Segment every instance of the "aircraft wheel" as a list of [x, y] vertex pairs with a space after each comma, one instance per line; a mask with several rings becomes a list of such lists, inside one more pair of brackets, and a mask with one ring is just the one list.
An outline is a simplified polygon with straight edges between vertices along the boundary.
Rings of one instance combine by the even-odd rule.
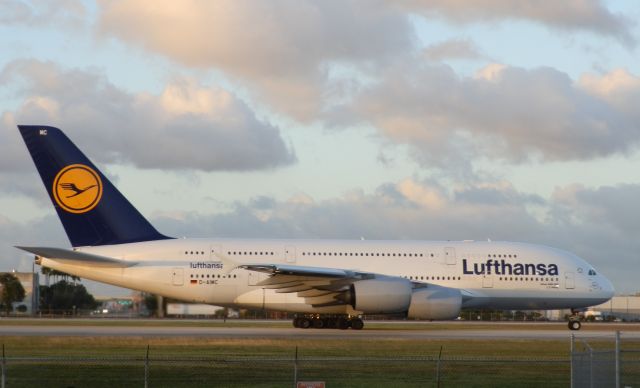
[[581, 326], [581, 324], [579, 321], [575, 320], [570, 320], [568, 324], [568, 328], [571, 330], [580, 330]]
[[359, 330], [363, 329], [364, 325], [364, 322], [359, 318], [355, 318], [351, 320], [351, 328], [354, 330]]
[[311, 327], [312, 323], [310, 319], [306, 318], [300, 318], [299, 328], [307, 329]]
[[336, 327], [341, 330], [345, 330], [349, 328], [350, 325], [348, 320], [344, 318], [338, 318], [336, 322]]
[[297, 317], [293, 319], [293, 327], [295, 328], [299, 328], [300, 326], [300, 318]]
[[325, 323], [323, 319], [317, 318], [313, 320], [313, 327], [316, 329], [321, 329], [325, 327]]

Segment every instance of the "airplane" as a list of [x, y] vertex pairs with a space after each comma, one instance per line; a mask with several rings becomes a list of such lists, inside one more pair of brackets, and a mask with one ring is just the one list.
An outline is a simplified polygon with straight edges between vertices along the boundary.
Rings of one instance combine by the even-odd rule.
[[[612, 283], [584, 260], [569, 252], [540, 245], [512, 242], [477, 241], [417, 241], [237, 239], [223, 238], [204, 239], [172, 238], [158, 232], [59, 128], [40, 125], [17, 125], [73, 248], [45, 247], [15, 247], [34, 254], [37, 264], [83, 278], [188, 302], [210, 304], [218, 306], [294, 313], [293, 326], [300, 328], [331, 328], [360, 330], [365, 326], [361, 316], [370, 314], [402, 316], [408, 319], [437, 320], [457, 319], [462, 308], [514, 310], [578, 309], [607, 302], [614, 294]], [[567, 323], [570, 330], [580, 330], [581, 323], [574, 317]]]

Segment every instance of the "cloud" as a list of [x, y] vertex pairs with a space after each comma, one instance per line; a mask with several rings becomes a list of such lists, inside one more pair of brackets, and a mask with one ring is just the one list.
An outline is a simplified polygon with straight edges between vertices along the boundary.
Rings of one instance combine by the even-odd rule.
[[574, 216], [567, 219], [573, 223], [579, 223], [587, 225], [597, 225], [604, 226], [624, 236], [631, 237], [640, 233], [640, 207], [633, 205], [640, 197], [640, 184], [622, 184], [615, 186], [607, 186], [595, 188], [590, 188], [576, 184], [556, 189], [553, 194], [553, 198], [558, 207], [564, 211], [568, 208], [574, 210]]
[[600, 75], [590, 74], [584, 74], [578, 81], [578, 85], [587, 93], [606, 102], [620, 112], [622, 117], [628, 117], [637, 123], [640, 118], [640, 112], [637, 108], [640, 103], [640, 77], [632, 74], [624, 69], [615, 69], [609, 72]]
[[[35, 171], [28, 173], [21, 171], [15, 172], [4, 172], [0, 173], [0, 193], [4, 194], [10, 197], [19, 196], [24, 196], [34, 200], [42, 205], [49, 206], [51, 203], [46, 191], [43, 187], [42, 181]], [[29, 167], [30, 160], [25, 160], [25, 166]]]
[[3, 259], [0, 271], [8, 271], [14, 269], [21, 271], [31, 271], [33, 258], [33, 254], [27, 254], [13, 247], [16, 246], [68, 246], [69, 242], [64, 232], [61, 224], [57, 216], [51, 214], [34, 220], [23, 222], [19, 222], [12, 220], [0, 215], [0, 255]]
[[14, 124], [25, 123], [49, 124], [60, 127], [95, 160], [104, 163], [131, 163], [140, 168], [154, 168], [172, 170], [232, 170], [237, 171], [271, 169], [295, 163], [295, 154], [285, 144], [277, 127], [258, 119], [253, 111], [242, 101], [224, 89], [200, 85], [190, 79], [177, 79], [169, 83], [159, 95], [144, 93], [129, 93], [113, 85], [99, 72], [88, 70], [64, 70], [52, 63], [33, 60], [17, 60], [7, 65], [0, 74], [0, 84], [11, 90], [15, 90], [22, 103], [16, 111], [5, 111], [2, 116], [2, 129], [0, 136], [5, 151], [0, 156], [0, 170], [12, 172], [29, 168], [27, 153]]
[[640, 249], [640, 241], [637, 237], [640, 230], [640, 211], [637, 205], [640, 188], [639, 184], [621, 184], [613, 186], [589, 187], [577, 184], [557, 188], [551, 197], [550, 218], [547, 223], [556, 233], [556, 241], [572, 239], [573, 250], [578, 254], [587, 257], [592, 257], [594, 262], [599, 264], [600, 270], [618, 280], [617, 287], [630, 292], [637, 292], [637, 282], [632, 281], [633, 271], [629, 272], [629, 268], [636, 268], [638, 261], [637, 253]]
[[351, 65], [379, 66], [410, 50], [413, 42], [413, 30], [406, 15], [386, 6], [383, 2], [299, 1], [254, 2], [233, 0], [212, 2], [195, 0], [163, 3], [148, 1], [106, 1], [99, 4], [99, 30], [102, 36], [113, 36], [127, 43], [135, 44], [194, 68], [217, 68], [246, 86], [259, 97], [276, 109], [300, 120], [314, 120], [322, 109], [324, 100], [332, 89], [332, 68], [334, 64], [347, 63]]
[[[233, 0], [212, 2], [188, 1], [162, 4], [149, 0], [136, 1], [106, 1], [99, 4], [97, 29], [101, 37], [114, 37], [127, 44], [138, 46], [192, 68], [219, 70], [236, 84], [246, 89], [252, 98], [277, 112], [301, 122], [331, 121], [342, 101], [359, 100], [361, 89], [383, 78], [382, 82], [388, 82], [389, 68], [410, 73], [400, 75], [413, 89], [426, 79], [403, 65], [421, 62], [415, 54], [420, 49], [412, 17], [418, 14], [426, 18], [443, 17], [452, 22], [463, 23], [516, 19], [534, 21], [556, 29], [591, 32], [615, 38], [629, 45], [635, 43], [630, 31], [631, 23], [625, 17], [612, 13], [602, 2], [585, 0], [541, 4], [537, 1], [479, 0], [464, 3], [438, 0], [411, 1], [398, 3], [379, 0], [373, 4], [356, 0], [348, 2], [277, 1], [269, 4]], [[450, 40], [432, 45], [423, 50], [426, 58], [430, 60], [487, 58], [468, 40]], [[478, 152], [477, 147], [466, 134], [458, 134], [446, 140], [445, 152]], [[591, 103], [571, 100], [574, 86], [558, 72], [557, 79], [562, 82], [555, 92], [560, 99], [569, 99], [566, 106]], [[558, 149], [544, 154], [552, 159], [560, 157], [575, 150]], [[600, 107], [595, 107], [590, 126], [597, 125], [602, 119], [599, 115]], [[515, 106], [519, 111], [512, 115], [524, 119], [533, 117], [522, 112], [528, 106]], [[517, 102], [530, 103], [534, 98], [525, 98], [524, 93], [508, 106], [514, 106]], [[400, 120], [396, 123], [400, 128], [411, 124], [411, 120]], [[461, 95], [456, 98], [472, 99], [476, 96]], [[555, 126], [566, 131], [567, 125], [560, 123]], [[519, 144], [515, 152], [521, 152], [525, 144]], [[569, 112], [556, 112], [567, 119]], [[568, 83], [570, 87], [563, 92], [560, 88]], [[534, 143], [531, 148], [537, 150], [542, 146]], [[540, 69], [534, 74], [544, 78]], [[551, 107], [558, 111], [564, 107]], [[583, 158], [582, 154], [570, 158]], [[539, 101], [534, 106], [545, 105]]]
[[[337, 114], [336, 101], [358, 100], [362, 86], [388, 74], [387, 69], [418, 60], [411, 55], [418, 49], [411, 15], [419, 14], [427, 18], [442, 17], [456, 23], [464, 23], [516, 19], [533, 21], [556, 29], [590, 32], [615, 38], [628, 45], [636, 43], [631, 34], [631, 22], [624, 16], [612, 13], [602, 2], [585, 0], [541, 4], [536, 1], [478, 0], [464, 3], [438, 0], [411, 1], [399, 3], [379, 1], [373, 5], [359, 1], [343, 2], [280, 1], [269, 5], [240, 1], [204, 2], [191, 1], [160, 5], [149, 0], [132, 2], [114, 1], [101, 3], [98, 12], [98, 30], [101, 36], [117, 38], [126, 43], [139, 46], [193, 68], [217, 69], [248, 90], [250, 95], [271, 108], [296, 120], [305, 122], [328, 119]], [[424, 56], [430, 60], [485, 58], [469, 40], [449, 40], [424, 48]], [[446, 139], [445, 154], [480, 152], [466, 133], [458, 133]], [[565, 159], [563, 155], [576, 150], [558, 149], [543, 155], [551, 159]], [[600, 125], [603, 118], [599, 117], [600, 107], [595, 107], [590, 126]], [[529, 115], [523, 114], [524, 106], [518, 106], [520, 118], [529, 119]], [[397, 126], [411, 125], [411, 120], [400, 120]], [[409, 82], [418, 85], [422, 80], [419, 76]], [[538, 152], [541, 144], [534, 144], [530, 148]], [[579, 153], [569, 158], [590, 157]], [[521, 152], [524, 144], [519, 144], [515, 152]], [[568, 105], [583, 104], [578, 101], [569, 101]], [[557, 112], [567, 119], [568, 112]], [[599, 149], [600, 155], [612, 152]], [[425, 153], [415, 152], [419, 159]], [[566, 131], [567, 125], [557, 124]], [[568, 95], [557, 97], [572, 99]], [[527, 100], [521, 97], [515, 101]]]
[[25, 1], [15, 0], [3, 0], [0, 4], [0, 23], [5, 25], [10, 24], [22, 24], [35, 27], [39, 27], [53, 25], [64, 28], [69, 28], [80, 27], [84, 25], [87, 17], [87, 12], [86, 8], [82, 2], [78, 0]]
[[[208, 215], [200, 213], [169, 213], [157, 215], [158, 224], [167, 234], [206, 236], [290, 238], [346, 238], [357, 239], [363, 236], [372, 239], [424, 239], [511, 238], [526, 235], [531, 236], [537, 222], [526, 210], [527, 204], [544, 205], [544, 199], [518, 192], [507, 182], [450, 188], [435, 181], [421, 181], [407, 178], [398, 182], [381, 184], [372, 194], [356, 189], [340, 197], [318, 202], [308, 195], [301, 193], [284, 202], [267, 197], [259, 197], [246, 203], [236, 202], [230, 212], [216, 215]], [[491, 232], [487, 227], [487, 220], [502, 219], [500, 223], [491, 224]]]
[[394, 4], [411, 12], [419, 13], [428, 17], [442, 17], [454, 23], [469, 23], [513, 19], [529, 21], [542, 24], [551, 28], [568, 31], [586, 31], [605, 36], [613, 37], [627, 46], [633, 46], [637, 43], [631, 32], [632, 21], [623, 15], [613, 13], [599, 0], [582, 0], [551, 2], [542, 2], [535, 0], [512, 1], [508, 0], [468, 0], [462, 1], [440, 0], [410, 0]]
[[494, 160], [506, 159], [515, 162], [539, 159], [548, 161], [567, 160], [583, 160], [635, 151], [640, 140], [640, 132], [637, 128], [640, 85], [638, 78], [625, 72], [616, 71], [602, 76], [587, 76], [576, 82], [563, 72], [550, 68], [526, 69], [491, 63], [473, 76], [459, 76], [447, 65], [426, 64], [420, 65], [404, 64], [387, 69], [378, 82], [365, 89], [351, 107], [362, 120], [374, 126], [386, 137], [397, 143], [409, 144], [418, 160], [427, 165], [450, 167], [478, 157]]
[[465, 39], [452, 39], [431, 45], [424, 49], [424, 54], [427, 59], [433, 61], [439, 61], [451, 59], [481, 59], [485, 57], [478, 49], [472, 41]]

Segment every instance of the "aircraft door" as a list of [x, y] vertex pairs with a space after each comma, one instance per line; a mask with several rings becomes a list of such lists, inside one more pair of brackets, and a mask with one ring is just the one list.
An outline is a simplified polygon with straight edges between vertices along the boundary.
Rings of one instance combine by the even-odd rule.
[[492, 275], [484, 274], [483, 277], [482, 284], [483, 288], [492, 288], [493, 286], [493, 279]]
[[574, 273], [572, 272], [565, 272], [565, 288], [568, 289], [573, 289], [575, 288], [575, 284]]
[[219, 244], [213, 244], [211, 245], [210, 246], [210, 254], [209, 256], [212, 261], [221, 261], [222, 257], [218, 255], [223, 254], [222, 246]]
[[266, 279], [268, 275], [264, 274], [264, 273], [252, 271], [248, 271], [248, 285], [250, 286], [254, 286], [258, 285], [259, 282]]
[[285, 261], [288, 263], [295, 263], [296, 261], [296, 248], [293, 246], [289, 246], [285, 247]]
[[183, 276], [184, 269], [182, 268], [173, 268], [172, 273], [172, 284], [175, 286], [182, 286], [184, 281], [184, 274]]
[[451, 247], [445, 247], [444, 250], [445, 261], [447, 265], [455, 265], [456, 263], [456, 255], [455, 248]]

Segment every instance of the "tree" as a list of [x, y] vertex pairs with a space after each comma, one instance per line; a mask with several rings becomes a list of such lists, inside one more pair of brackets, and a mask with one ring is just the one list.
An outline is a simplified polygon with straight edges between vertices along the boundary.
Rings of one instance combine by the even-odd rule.
[[56, 270], [46, 267], [41, 267], [41, 270], [42, 274], [48, 277], [50, 276], [57, 280], [59, 278], [62, 280], [66, 280], [70, 279], [75, 282], [80, 281], [80, 277], [73, 275], [68, 274], [64, 272]]
[[83, 284], [70, 283], [65, 280], [62, 280], [50, 286], [40, 286], [40, 310], [69, 311], [73, 310], [75, 305], [75, 309], [95, 309], [97, 304], [94, 298], [86, 289]]
[[0, 293], [0, 302], [4, 308], [7, 315], [12, 311], [12, 304], [15, 302], [19, 302], [23, 300], [25, 296], [25, 291], [22, 285], [16, 276], [10, 273], [2, 273], [0, 276], [0, 285], [2, 286], [2, 290]]

